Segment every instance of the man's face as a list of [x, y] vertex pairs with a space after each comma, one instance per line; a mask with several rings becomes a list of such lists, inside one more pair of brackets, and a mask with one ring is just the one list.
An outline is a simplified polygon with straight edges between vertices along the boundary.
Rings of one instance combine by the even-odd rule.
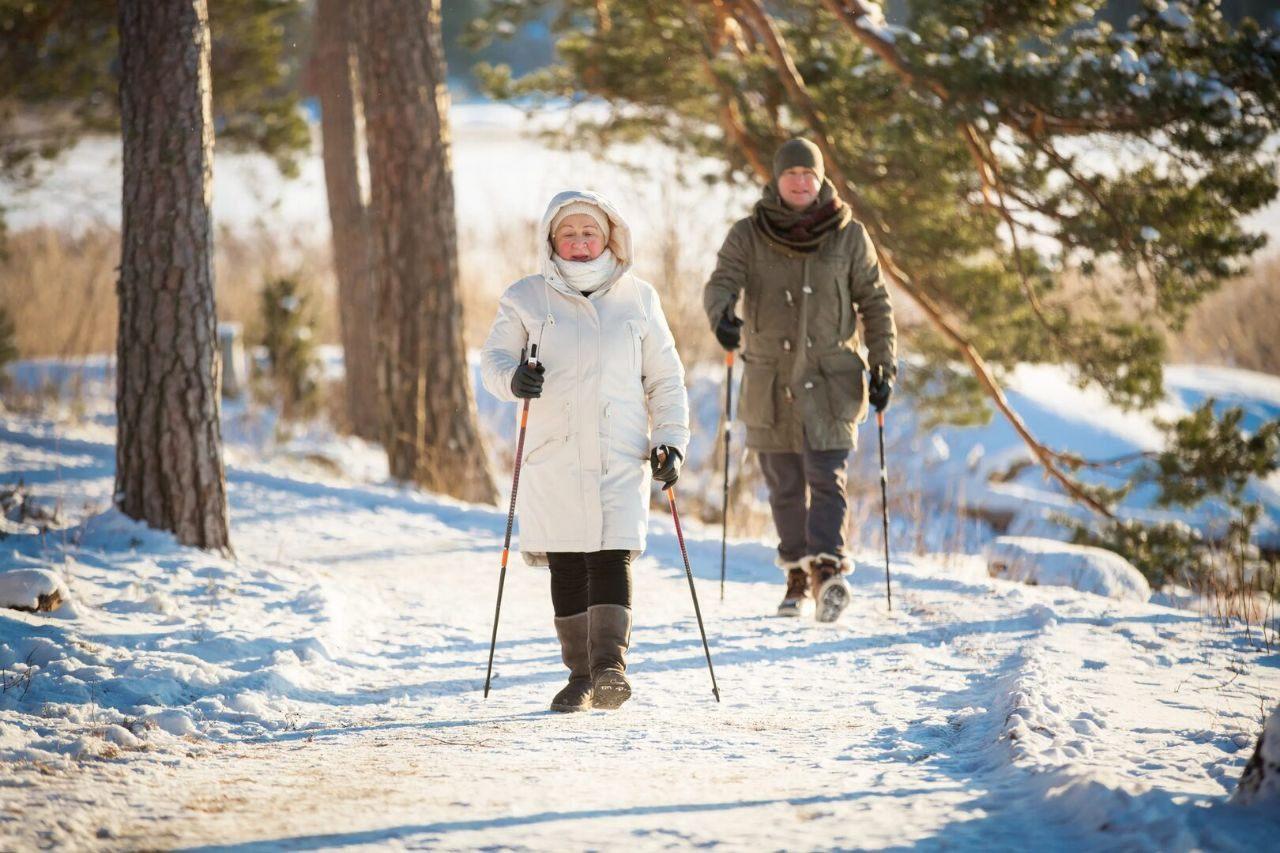
[[779, 194], [786, 205], [793, 209], [800, 210], [808, 207], [817, 199], [821, 186], [820, 182], [816, 173], [806, 167], [792, 167], [785, 170], [777, 179]]

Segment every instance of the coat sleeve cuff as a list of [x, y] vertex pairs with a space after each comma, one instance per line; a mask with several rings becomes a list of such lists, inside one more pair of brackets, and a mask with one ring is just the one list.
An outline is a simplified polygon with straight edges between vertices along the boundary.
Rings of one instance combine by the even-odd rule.
[[679, 452], [682, 459], [687, 459], [687, 448], [690, 436], [688, 430], [677, 427], [659, 427], [654, 430], [651, 440], [651, 449], [663, 445], [670, 447]]

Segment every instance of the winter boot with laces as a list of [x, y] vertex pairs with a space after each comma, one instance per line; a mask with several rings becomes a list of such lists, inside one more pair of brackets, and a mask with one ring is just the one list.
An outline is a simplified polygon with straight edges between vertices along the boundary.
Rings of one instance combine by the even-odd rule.
[[592, 707], [592, 696], [593, 688], [589, 656], [589, 614], [584, 612], [573, 616], [555, 618], [555, 625], [561, 648], [562, 660], [570, 671], [570, 681], [556, 695], [551, 702], [550, 710], [560, 712], [586, 711]]
[[787, 571], [787, 586], [785, 594], [777, 609], [777, 615], [783, 617], [801, 617], [803, 605], [808, 593], [808, 574], [805, 568], [799, 565], [791, 564]]
[[625, 606], [612, 604], [600, 604], [589, 607], [590, 668], [592, 680], [592, 707], [609, 710], [618, 708], [631, 697], [631, 686], [625, 676], [626, 663], [625, 657], [629, 644], [632, 622], [631, 609]]
[[842, 575], [848, 566], [843, 560], [823, 554], [812, 559], [809, 570], [810, 582], [816, 604], [815, 617], [818, 622], [835, 622], [851, 601], [851, 590]]

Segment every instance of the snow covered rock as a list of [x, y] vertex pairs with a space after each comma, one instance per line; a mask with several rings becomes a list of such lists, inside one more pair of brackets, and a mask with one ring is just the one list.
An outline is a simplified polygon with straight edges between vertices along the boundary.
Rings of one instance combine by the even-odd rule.
[[1232, 796], [1232, 802], [1244, 805], [1265, 804], [1280, 807], [1280, 705], [1271, 712], [1260, 736], [1254, 753], [1244, 770], [1235, 792]]
[[990, 576], [1036, 585], [1064, 586], [1112, 598], [1145, 602], [1150, 598], [1151, 590], [1146, 580], [1136, 568], [1120, 555], [1104, 549], [1078, 545], [1042, 538], [1005, 536], [997, 538], [984, 549]]
[[54, 611], [70, 598], [69, 592], [55, 573], [42, 569], [18, 569], [0, 573], [0, 607], [33, 612]]

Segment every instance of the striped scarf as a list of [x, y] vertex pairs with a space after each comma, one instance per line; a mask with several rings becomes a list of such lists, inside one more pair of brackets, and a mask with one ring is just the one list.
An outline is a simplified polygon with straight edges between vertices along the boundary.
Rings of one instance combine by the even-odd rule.
[[753, 224], [769, 240], [792, 251], [804, 254], [810, 253], [819, 248], [829, 235], [836, 232], [852, 219], [851, 212], [835, 193], [834, 187], [829, 180], [824, 179], [818, 198], [805, 210], [793, 210], [782, 201], [773, 182], [765, 187], [761, 198], [756, 204], [752, 216]]

